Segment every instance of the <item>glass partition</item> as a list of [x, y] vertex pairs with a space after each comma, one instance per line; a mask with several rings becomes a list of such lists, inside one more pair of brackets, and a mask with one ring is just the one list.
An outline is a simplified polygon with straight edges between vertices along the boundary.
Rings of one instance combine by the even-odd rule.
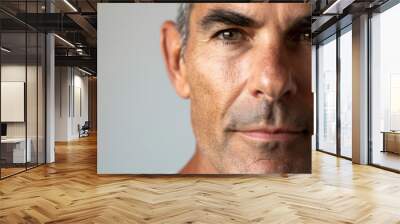
[[26, 106], [27, 118], [27, 150], [30, 151], [30, 155], [31, 159], [27, 164], [28, 168], [30, 168], [37, 165], [37, 158], [38, 156], [37, 151], [38, 147], [37, 140], [37, 135], [38, 129], [37, 122], [38, 112], [37, 114], [38, 106], [37, 108], [38, 102], [37, 103], [38, 93], [37, 83], [38, 75], [38, 50], [37, 48], [38, 36], [36, 32], [28, 32], [27, 35], [27, 78], [26, 82], [27, 90]]
[[[0, 150], [0, 177], [1, 179], [37, 166], [37, 165], [45, 163], [45, 64], [46, 55], [45, 48], [46, 43], [45, 34], [26, 24], [17, 20], [10, 15], [0, 12], [0, 45], [1, 49], [0, 64], [0, 83], [1, 96], [0, 99], [1, 139]], [[20, 13], [38, 13], [43, 12], [44, 1], [20, 1], [18, 2], [0, 3], [0, 6], [19, 6], [15, 9]]]
[[1, 153], [2, 168], [1, 172], [2, 178], [26, 170], [26, 162], [30, 162], [31, 156], [31, 151], [27, 151], [26, 136], [26, 100], [26, 81], [27, 67], [26, 62], [27, 58], [26, 37], [26, 32], [6, 33], [1, 33], [1, 45], [2, 49], [1, 56], [1, 104], [0, 108], [1, 114], [1, 119], [2, 133], [0, 149]]
[[46, 83], [45, 69], [46, 61], [46, 49], [45, 47], [46, 43], [45, 34], [41, 33], [38, 33], [38, 63], [37, 67], [38, 71], [37, 82], [37, 95], [38, 93], [37, 100], [38, 103], [37, 108], [37, 126], [38, 130], [37, 137], [37, 145], [38, 149], [37, 151], [38, 155], [37, 157], [37, 161], [39, 165], [45, 163], [46, 154], [45, 147], [46, 147], [45, 142], [45, 118], [46, 110], [45, 106], [46, 106], [45, 102], [46, 96], [45, 97], [46, 92], [45, 90], [46, 86], [45, 81]]

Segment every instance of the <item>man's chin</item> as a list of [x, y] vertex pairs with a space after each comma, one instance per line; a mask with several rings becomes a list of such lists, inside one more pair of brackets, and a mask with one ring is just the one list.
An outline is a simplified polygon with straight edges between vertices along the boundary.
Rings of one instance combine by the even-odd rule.
[[290, 167], [286, 164], [282, 164], [282, 161], [279, 162], [274, 160], [268, 159], [261, 159], [254, 162], [249, 166], [248, 165], [247, 173], [250, 174], [262, 174], [281, 173], [286, 173], [290, 172]]
[[310, 168], [305, 161], [291, 161], [293, 162], [287, 161], [285, 162], [281, 160], [262, 159], [255, 162], [254, 162], [250, 165], [249, 165], [246, 173], [249, 174], [266, 174], [287, 173], [308, 173], [310, 172]]
[[[263, 174], [286, 173], [311, 173], [311, 137], [305, 136], [300, 138], [300, 137], [290, 141], [269, 141], [265, 142], [247, 141], [243, 141], [243, 138], [235, 138], [233, 144], [242, 151], [246, 151], [247, 155], [235, 150], [236, 154], [237, 155], [244, 160], [236, 160], [238, 164], [243, 164], [238, 167], [242, 173], [251, 174]], [[245, 159], [248, 158], [254, 158], [250, 161]]]

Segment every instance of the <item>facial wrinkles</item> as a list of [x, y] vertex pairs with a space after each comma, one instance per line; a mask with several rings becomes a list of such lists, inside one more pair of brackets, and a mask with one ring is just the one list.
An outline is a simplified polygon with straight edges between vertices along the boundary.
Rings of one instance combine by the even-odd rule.
[[245, 104], [241, 102], [235, 102], [229, 110], [227, 114], [228, 121], [225, 130], [235, 130], [246, 127], [256, 124], [269, 126], [288, 125], [293, 127], [302, 128], [307, 128], [307, 120], [309, 116], [305, 114], [304, 110], [301, 110], [301, 107], [294, 108], [286, 101], [276, 101], [271, 103], [265, 100], [262, 100], [255, 104]]
[[[244, 59], [240, 64], [242, 65], [232, 66], [238, 71], [235, 75], [241, 78], [237, 78], [241, 84], [239, 85], [242, 90], [238, 92], [242, 95], [240, 96], [235, 95], [231, 100], [232, 105], [228, 105], [224, 116], [231, 118], [226, 127], [228, 129], [233, 129], [254, 124], [275, 125], [290, 125], [303, 127], [306, 126], [306, 121], [304, 112], [299, 110], [295, 111], [294, 109], [304, 107], [304, 105], [292, 105], [296, 102], [300, 103], [305, 103], [295, 99], [296, 96], [289, 95], [287, 96], [283, 96], [275, 101], [271, 102], [261, 96], [257, 99], [253, 98], [254, 96], [245, 95], [247, 92], [243, 90], [246, 80], [244, 79], [249, 79], [251, 74], [247, 74], [249, 71], [253, 73], [258, 71], [263, 76], [269, 77], [268, 72], [282, 72], [289, 73], [287, 81], [292, 83], [291, 85], [297, 86], [295, 77], [301, 74], [302, 71], [298, 71], [300, 74], [293, 74], [292, 71], [276, 70], [264, 70], [267, 69], [263, 67], [256, 69], [253, 68], [257, 66], [261, 66], [253, 63], [265, 63], [263, 62], [254, 62], [254, 60], [250, 60]], [[269, 60], [267, 57], [261, 60]], [[286, 65], [278, 65], [283, 67]], [[277, 61], [276, 63], [282, 63]]]
[[[276, 142], [271, 142], [265, 145], [255, 145], [253, 150], [238, 152], [244, 155], [238, 157], [237, 146], [230, 144], [230, 140], [226, 133], [218, 131], [225, 128], [217, 126], [224, 117], [220, 117], [223, 110], [228, 110], [225, 115], [231, 119], [227, 129], [233, 129], [256, 124], [273, 126], [284, 123], [286, 116], [286, 121], [292, 117], [288, 116], [289, 105], [281, 101], [270, 103], [265, 100], [259, 100], [255, 105], [255, 99], [250, 99], [248, 94], [241, 98], [241, 93], [245, 93], [243, 89], [248, 75], [240, 64], [246, 63], [244, 59], [241, 63], [235, 63], [241, 59], [237, 58], [236, 60], [228, 59], [210, 60], [210, 65], [199, 62], [194, 63], [197, 65], [207, 65], [200, 67], [196, 67], [194, 76], [196, 80], [195, 94], [196, 102], [200, 102], [196, 107], [208, 108], [203, 115], [205, 120], [209, 119], [208, 125], [202, 129], [205, 134], [204, 139], [207, 139], [207, 144], [201, 144], [201, 146], [208, 146], [208, 149], [203, 149], [219, 170], [227, 168], [222, 165], [235, 164], [241, 170], [247, 169], [261, 157], [266, 158], [278, 158], [282, 156], [280, 151], [274, 152], [283, 145]], [[297, 118], [292, 118], [294, 122], [299, 122], [298, 126], [304, 126]], [[264, 148], [263, 152], [254, 153], [254, 149]], [[222, 164], [217, 161], [224, 161]], [[230, 100], [225, 100], [230, 96]], [[214, 153], [218, 157], [213, 156]], [[242, 161], [244, 157], [246, 161]], [[198, 125], [205, 125], [203, 123]], [[213, 74], [207, 73], [212, 72]]]
[[[252, 99], [253, 96], [245, 95], [246, 92], [242, 90], [240, 93], [246, 96], [235, 96], [232, 100], [232, 104], [227, 110], [225, 116], [231, 119], [229, 120], [226, 129], [234, 129], [256, 124], [271, 126], [284, 125], [289, 125], [302, 128], [307, 127], [307, 118], [309, 117], [304, 111], [306, 110], [298, 110], [298, 108], [304, 108], [305, 105], [294, 105], [294, 102], [306, 103], [296, 99], [297, 96], [287, 95], [272, 102], [268, 101], [264, 98], [258, 99]], [[291, 66], [282, 64], [276, 65], [279, 63], [290, 61], [286, 54], [280, 55], [281, 59], [271, 58], [272, 56], [263, 57], [262, 55], [255, 55], [258, 60], [250, 59], [256, 57], [250, 53], [247, 58], [243, 58], [236, 66], [231, 66], [238, 71], [237, 78], [242, 85], [239, 85], [244, 88], [245, 83], [253, 74], [246, 74], [249, 72], [263, 73], [261, 75], [267, 77], [272, 74], [268, 74], [268, 72], [287, 73], [288, 79], [287, 81], [296, 87], [299, 83], [295, 80], [301, 78], [302, 71], [298, 71], [294, 73]], [[267, 66], [271, 66], [272, 61], [267, 64], [263, 65], [267, 60], [274, 60], [274, 66], [282, 67], [279, 69], [267, 69]]]
[[[191, 68], [194, 87], [193, 101], [196, 101], [193, 108], [202, 108], [205, 120], [208, 119], [207, 124], [203, 123], [198, 123], [198, 128], [203, 130], [204, 134], [207, 130], [208, 136], [204, 135], [201, 139], [203, 140], [199, 147], [208, 147], [203, 149], [214, 162], [215, 166], [219, 165], [219, 169], [224, 169], [220, 161], [227, 157], [226, 150], [229, 149], [228, 142], [223, 140], [226, 136], [223, 130], [222, 120], [226, 110], [239, 96], [242, 92], [245, 82], [246, 75], [241, 65], [241, 61], [243, 61], [243, 57], [222, 57], [218, 54], [208, 55], [209, 51], [197, 51]], [[202, 49], [200, 46], [196, 49]], [[199, 127], [205, 125], [205, 127]]]
[[277, 150], [282, 147], [282, 145], [276, 142], [272, 142], [267, 144], [268, 145], [263, 145], [263, 151], [258, 150], [256, 146], [252, 147], [251, 149], [247, 148], [243, 150], [239, 147], [231, 144], [233, 142], [228, 142], [227, 146], [227, 150], [223, 157], [223, 162], [225, 171], [230, 172], [245, 172], [249, 171], [253, 165], [261, 160], [268, 161], [271, 165], [265, 168], [270, 169], [274, 168], [274, 161], [283, 162], [281, 150]]
[[218, 131], [218, 124], [220, 124], [219, 116], [223, 107], [223, 98], [226, 91], [221, 84], [225, 82], [226, 78], [223, 74], [225, 73], [224, 68], [220, 66], [221, 64], [220, 59], [212, 55], [208, 55], [209, 52], [204, 50], [201, 46], [196, 47], [202, 51], [197, 51], [192, 54], [188, 61], [189, 69], [191, 72], [189, 81], [191, 86], [192, 117], [192, 121], [198, 142], [198, 146], [203, 153], [210, 159], [212, 163], [218, 170], [223, 170], [221, 162], [222, 158], [221, 150], [225, 147], [221, 147], [220, 134]]
[[[251, 98], [244, 90], [247, 78], [250, 76], [248, 67], [253, 66], [255, 55], [251, 55], [251, 51], [224, 51], [222, 45], [216, 45], [222, 43], [209, 43], [202, 41], [194, 41], [197, 45], [188, 60], [189, 81], [191, 88], [192, 114], [192, 122], [201, 151], [206, 154], [219, 171], [236, 168], [243, 171], [250, 169], [253, 163], [263, 159], [270, 158], [271, 164], [281, 170], [289, 169], [287, 165], [279, 165], [285, 157], [285, 150], [276, 150], [285, 148], [284, 144], [273, 142], [266, 144], [259, 144], [255, 143], [254, 147], [246, 147], [242, 149], [230, 139], [231, 135], [229, 131], [255, 124], [268, 126], [287, 125], [298, 127], [306, 127], [311, 115], [304, 105], [293, 105], [293, 102], [304, 103], [300, 97], [296, 101], [286, 99], [270, 102], [262, 98], [258, 99]], [[276, 158], [280, 158], [279, 163], [275, 162]], [[296, 67], [295, 63], [288, 67]]]

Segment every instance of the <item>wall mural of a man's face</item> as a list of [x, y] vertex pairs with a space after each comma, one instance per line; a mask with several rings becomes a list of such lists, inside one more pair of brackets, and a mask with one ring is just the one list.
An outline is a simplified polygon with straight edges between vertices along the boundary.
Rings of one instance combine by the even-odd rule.
[[161, 29], [161, 44], [170, 79], [179, 96], [189, 99], [191, 103], [191, 120], [196, 142], [196, 151], [192, 158], [181, 171], [181, 173], [237, 173], [261, 174], [268, 173], [311, 173], [311, 138], [313, 126], [313, 98], [311, 90], [311, 67], [310, 6], [305, 3], [199, 3], [191, 5], [186, 40], [184, 40], [175, 23], [168, 21], [164, 23]]

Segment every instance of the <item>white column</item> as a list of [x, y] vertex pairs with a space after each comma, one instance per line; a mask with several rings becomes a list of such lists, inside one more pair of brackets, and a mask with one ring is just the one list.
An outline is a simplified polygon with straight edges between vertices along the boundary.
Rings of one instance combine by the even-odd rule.
[[55, 53], [54, 34], [47, 34], [46, 39], [47, 50], [46, 55], [47, 64], [47, 68], [46, 74], [47, 72], [46, 81], [47, 88], [46, 95], [46, 101], [47, 105], [46, 112], [47, 117], [46, 118], [46, 163], [51, 163], [55, 161], [55, 147], [54, 143], [55, 125]]
[[[55, 128], [55, 47], [54, 34], [50, 33], [46, 35], [46, 97], [46, 163], [50, 163], [55, 162], [55, 146], [54, 142]], [[46, 1], [47, 12], [54, 12], [54, 6], [50, 1]]]
[[353, 19], [352, 30], [353, 34], [352, 35], [352, 62], [353, 66], [352, 93], [353, 97], [352, 104], [352, 159], [354, 163], [361, 164], [368, 164], [368, 15], [361, 15], [360, 17]]

